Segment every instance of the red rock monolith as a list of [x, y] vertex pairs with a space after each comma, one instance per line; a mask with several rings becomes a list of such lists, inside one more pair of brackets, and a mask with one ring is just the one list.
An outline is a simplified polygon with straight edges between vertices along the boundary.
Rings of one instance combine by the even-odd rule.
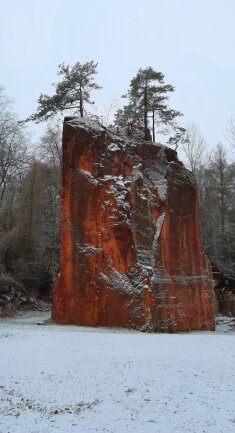
[[213, 290], [210, 269], [202, 250], [198, 210], [198, 196], [194, 177], [178, 159], [175, 151], [164, 146], [119, 134], [91, 121], [78, 118], [66, 118], [64, 124], [61, 193], [61, 251], [60, 274], [54, 286], [53, 307], [52, 313], [53, 319], [60, 323], [94, 326], [122, 327], [150, 331], [174, 332], [194, 330], [214, 330], [214, 321], [212, 307]]

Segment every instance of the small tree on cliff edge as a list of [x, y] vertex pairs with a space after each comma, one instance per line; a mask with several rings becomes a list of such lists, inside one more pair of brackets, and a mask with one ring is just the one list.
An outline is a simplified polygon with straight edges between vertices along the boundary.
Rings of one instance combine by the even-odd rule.
[[34, 121], [37, 123], [47, 120], [58, 113], [63, 113], [64, 110], [74, 110], [79, 113], [81, 117], [84, 117], [84, 104], [95, 104], [90, 98], [91, 91], [97, 89], [101, 88], [98, 84], [94, 82], [94, 77], [97, 72], [97, 63], [91, 61], [83, 64], [78, 62], [72, 67], [63, 63], [58, 66], [58, 75], [63, 79], [59, 82], [53, 84], [55, 90], [55, 94], [51, 96], [40, 94], [38, 101], [38, 107], [37, 112], [31, 115], [26, 121]]
[[145, 139], [149, 138], [148, 128], [149, 118], [150, 116], [152, 119], [152, 125], [153, 141], [155, 141], [155, 124], [161, 124], [167, 126], [175, 126], [175, 118], [182, 115], [180, 112], [169, 108], [167, 104], [168, 98], [168, 93], [174, 91], [174, 86], [164, 83], [164, 75], [160, 72], [156, 71], [151, 67], [144, 69], [139, 69], [138, 73], [131, 81], [127, 95], [123, 96], [128, 98], [129, 102], [123, 109], [119, 109], [116, 115], [115, 124], [118, 126], [123, 126], [123, 122], [136, 122], [138, 126], [143, 126], [145, 134]]

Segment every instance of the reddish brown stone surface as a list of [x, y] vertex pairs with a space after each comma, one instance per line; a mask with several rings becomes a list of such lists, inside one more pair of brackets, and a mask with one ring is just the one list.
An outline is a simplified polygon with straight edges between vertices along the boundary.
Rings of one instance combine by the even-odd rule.
[[60, 323], [70, 323], [89, 326], [125, 327], [151, 331], [172, 332], [205, 329], [214, 330], [212, 306], [212, 285], [210, 273], [202, 249], [198, 217], [198, 201], [194, 178], [178, 160], [175, 152], [169, 148], [116, 134], [90, 121], [82, 119], [66, 119], [64, 125], [61, 206], [61, 272], [55, 284], [53, 302], [53, 319]]

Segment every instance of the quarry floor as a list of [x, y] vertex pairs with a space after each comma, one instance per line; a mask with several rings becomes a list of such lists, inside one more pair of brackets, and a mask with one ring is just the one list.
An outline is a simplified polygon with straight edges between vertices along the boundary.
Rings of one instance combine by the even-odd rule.
[[22, 317], [0, 320], [0, 433], [84, 433], [88, 432], [131, 433], [179, 433], [183, 432], [204, 433], [223, 433], [235, 431], [235, 335], [234, 320], [220, 317], [217, 332], [178, 334], [146, 334], [132, 331], [86, 328], [71, 326], [63, 326], [47, 323], [43, 326], [36, 325], [49, 317], [49, 312], [38, 315], [34, 313]]

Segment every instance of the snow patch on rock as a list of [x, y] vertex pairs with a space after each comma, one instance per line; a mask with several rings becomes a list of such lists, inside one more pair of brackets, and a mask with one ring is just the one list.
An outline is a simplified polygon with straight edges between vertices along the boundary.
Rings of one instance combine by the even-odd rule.
[[89, 172], [82, 169], [79, 169], [78, 171], [80, 175], [81, 175], [87, 179], [92, 185], [97, 186], [98, 184], [98, 180]]
[[109, 153], [110, 152], [116, 152], [121, 150], [121, 146], [119, 144], [115, 143], [110, 143], [108, 146]]
[[77, 242], [76, 245], [78, 249], [81, 253], [85, 253], [85, 254], [94, 256], [95, 255], [100, 254], [98, 253], [102, 252], [102, 249], [91, 245], [81, 245], [81, 244]]

